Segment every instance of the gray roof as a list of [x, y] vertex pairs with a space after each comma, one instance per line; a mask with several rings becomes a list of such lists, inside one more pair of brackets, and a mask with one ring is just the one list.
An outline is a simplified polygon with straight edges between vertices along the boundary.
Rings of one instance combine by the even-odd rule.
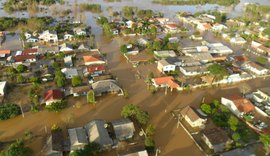
[[90, 47], [84, 44], [82, 44], [77, 48], [80, 50], [90, 50]]
[[269, 97], [270, 95], [270, 87], [265, 87], [267, 88], [263, 88], [257, 89], [260, 91], [268, 95]]
[[196, 53], [190, 53], [191, 57], [192, 57], [197, 60], [204, 61], [205, 60], [212, 61], [213, 59], [212, 55], [210, 53], [206, 52], [200, 52]]
[[233, 150], [220, 154], [222, 155], [220, 156], [256, 156], [256, 155], [251, 149], [247, 148], [244, 148], [240, 149], [242, 148], [238, 148]]
[[163, 66], [166, 66], [171, 64], [167, 61], [168, 60], [163, 59], [158, 62]]
[[101, 80], [103, 81], [99, 81], [92, 84], [92, 87], [96, 95], [101, 95], [102, 93], [115, 92], [122, 92], [122, 89], [117, 85], [115, 80]]
[[134, 125], [132, 121], [128, 119], [118, 119], [120, 120], [115, 120], [111, 122], [113, 126], [116, 137], [116, 138], [121, 140], [123, 139], [132, 137], [134, 135], [135, 129]]
[[85, 147], [84, 146], [88, 144], [88, 142], [86, 132], [84, 128], [83, 127], [79, 127], [79, 128], [68, 129], [69, 138], [70, 140], [71, 150], [81, 149]]
[[93, 120], [84, 126], [88, 134], [89, 140], [90, 143], [94, 142], [99, 144], [104, 148], [105, 148], [109, 146], [113, 145], [113, 142], [108, 133], [107, 129], [105, 127], [106, 122], [103, 120]]

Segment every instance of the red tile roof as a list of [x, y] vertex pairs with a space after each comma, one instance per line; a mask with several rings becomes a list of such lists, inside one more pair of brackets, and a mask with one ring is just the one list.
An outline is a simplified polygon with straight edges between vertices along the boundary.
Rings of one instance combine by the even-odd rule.
[[241, 96], [237, 95], [232, 95], [234, 96], [224, 97], [227, 99], [231, 100], [238, 109], [241, 112], [248, 113], [254, 111], [255, 108], [253, 104], [247, 99]]
[[244, 56], [240, 56], [239, 54], [239, 56], [235, 56], [233, 57], [236, 61], [241, 62], [245, 62], [249, 60], [248, 57]]
[[38, 51], [38, 49], [26, 49], [21, 52], [25, 55], [34, 54], [32, 53], [37, 53]]
[[22, 62], [28, 59], [34, 59], [37, 57], [33, 55], [19, 55], [15, 57], [15, 62]]
[[0, 54], [2, 54], [9, 55], [11, 52], [11, 50], [0, 50]]
[[45, 103], [46, 101], [55, 100], [61, 100], [63, 97], [63, 93], [58, 89], [50, 89], [52, 90], [48, 90], [44, 95], [44, 99]]
[[205, 27], [203, 28], [210, 29], [212, 27], [211, 24], [206, 23], [202, 25]]
[[174, 78], [170, 76], [166, 77], [154, 78], [153, 81], [156, 85], [167, 85], [171, 88], [177, 88], [180, 86], [178, 84], [174, 82]]
[[101, 57], [97, 55], [93, 56], [83, 56], [84, 62], [92, 62], [101, 61]]
[[90, 73], [101, 71], [105, 71], [105, 66], [103, 65], [95, 65], [93, 66], [89, 66], [87, 67], [87, 71]]

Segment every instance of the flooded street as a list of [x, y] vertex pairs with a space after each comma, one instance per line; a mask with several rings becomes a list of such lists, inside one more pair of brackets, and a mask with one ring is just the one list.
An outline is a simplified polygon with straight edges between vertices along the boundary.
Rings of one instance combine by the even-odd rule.
[[[108, 121], [119, 119], [121, 110], [124, 105], [132, 103], [137, 105], [150, 113], [151, 118], [151, 122], [156, 128], [155, 140], [157, 148], [161, 149], [161, 156], [202, 156], [204, 155], [190, 138], [183, 128], [177, 128], [177, 122], [172, 116], [170, 112], [176, 109], [189, 105], [198, 107], [204, 97], [206, 102], [210, 102], [214, 99], [220, 99], [221, 96], [226, 96], [234, 94], [240, 94], [240, 87], [244, 83], [232, 85], [227, 87], [219, 87], [193, 90], [189, 93], [181, 92], [169, 92], [166, 96], [163, 91], [153, 94], [147, 90], [147, 86], [143, 79], [139, 79], [134, 75], [140, 70], [145, 70], [143, 65], [139, 68], [135, 68], [119, 53], [119, 47], [122, 43], [124, 39], [118, 38], [111, 40], [103, 36], [101, 28], [95, 23], [95, 18], [100, 14], [84, 13], [86, 22], [92, 27], [92, 33], [96, 35], [97, 46], [101, 52], [105, 54], [108, 61], [108, 68], [111, 73], [116, 76], [119, 83], [122, 88], [127, 90], [129, 95], [128, 99], [121, 97], [110, 95], [98, 99], [96, 107], [94, 108], [86, 104], [82, 104], [81, 108], [70, 107], [59, 113], [55, 113], [43, 111], [37, 113], [27, 112], [24, 118], [21, 116], [5, 121], [0, 121], [0, 140], [4, 142], [12, 140], [22, 137], [26, 131], [31, 131], [38, 138], [28, 145], [34, 150], [35, 155], [42, 155], [42, 147], [46, 133], [53, 124], [58, 124], [64, 127], [79, 127], [94, 119], [104, 119]], [[165, 13], [166, 17], [174, 18], [177, 11], [185, 11], [194, 12], [211, 9], [215, 9], [218, 5], [192, 6], [175, 6], [171, 5], [165, 6], [151, 3], [150, 0], [122, 0], [122, 2], [105, 3], [101, 0], [80, 0], [79, 3], [97, 3], [101, 4], [105, 14], [108, 14], [105, 8], [112, 6], [114, 10], [120, 10], [124, 5], [132, 6], [136, 6], [142, 9], [151, 9]], [[234, 7], [230, 15], [237, 16], [242, 13], [242, 6], [247, 2], [259, 2], [263, 4], [269, 4], [270, 0], [242, 0], [240, 4]], [[262, 87], [270, 87], [269, 79], [257, 79], [246, 82], [253, 90]], [[10, 15], [0, 9], [0, 16], [5, 16], [28, 17], [29, 13], [15, 13]], [[7, 47], [16, 45], [14, 49], [20, 49], [20, 42], [13, 42], [9, 37], [5, 44]], [[208, 41], [219, 41], [210, 34], [206, 34]], [[72, 8], [74, 4], [74, 0], [70, 0], [65, 5]], [[103, 154], [107, 156], [116, 156], [114, 152]], [[241, 51], [239, 47], [233, 47], [235, 52]], [[41, 15], [51, 15], [49, 13]], [[39, 16], [42, 14], [36, 14]]]

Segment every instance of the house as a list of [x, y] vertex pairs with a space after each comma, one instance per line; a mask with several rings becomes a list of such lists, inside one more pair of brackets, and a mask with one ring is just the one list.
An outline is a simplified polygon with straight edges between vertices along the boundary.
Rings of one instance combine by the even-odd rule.
[[4, 58], [5, 57], [10, 56], [11, 52], [11, 50], [0, 50], [0, 58]]
[[31, 63], [36, 62], [36, 56], [34, 55], [19, 55], [15, 56], [15, 58], [14, 62], [17, 64], [27, 63]]
[[161, 24], [167, 24], [165, 23], [169, 22], [169, 18], [155, 18], [155, 20], [159, 22]]
[[71, 79], [75, 76], [78, 76], [78, 72], [76, 68], [65, 68], [61, 69], [61, 72], [65, 75], [66, 79]]
[[233, 142], [228, 136], [226, 132], [220, 128], [214, 127], [216, 128], [210, 128], [206, 129], [201, 133], [203, 134], [202, 138], [203, 140], [207, 145], [210, 149], [214, 150], [215, 153], [224, 151], [228, 145], [229, 145]]
[[166, 61], [170, 64], [172, 64], [176, 66], [176, 67], [185, 66], [197, 66], [201, 65], [201, 63], [193, 58], [194, 57], [186, 56], [180, 56], [178, 57], [170, 57], [166, 58]]
[[210, 25], [212, 24], [204, 23], [200, 23], [197, 25], [197, 29], [200, 31], [205, 31], [210, 30], [212, 26]]
[[194, 128], [195, 127], [204, 128], [207, 121], [208, 120], [201, 117], [200, 116], [194, 109], [189, 106], [187, 106], [183, 109], [182, 109], [180, 113], [185, 120], [190, 126]]
[[120, 120], [115, 120], [111, 122], [111, 123], [113, 127], [116, 138], [117, 139], [120, 141], [127, 140], [127, 139], [131, 139], [134, 135], [135, 129], [134, 125], [132, 121], [128, 119], [118, 119]]
[[100, 75], [106, 71], [106, 67], [103, 65], [94, 65], [90, 66], [87, 66], [85, 70], [84, 71], [84, 75], [90, 75], [88, 74], [93, 75]]
[[175, 33], [179, 31], [179, 29], [177, 25], [173, 23], [169, 23], [164, 25], [165, 29], [165, 32], [170, 33]]
[[139, 49], [131, 44], [127, 44], [129, 45], [126, 45], [127, 49], [128, 50], [126, 54], [129, 55], [137, 55], [139, 53]]
[[207, 52], [198, 52], [196, 53], [190, 53], [186, 54], [186, 56], [190, 56], [191, 57], [195, 60], [200, 61], [198, 62], [205, 63], [210, 62], [214, 60], [213, 56], [209, 53]]
[[71, 45], [67, 43], [62, 43], [64, 44], [60, 45], [60, 51], [62, 52], [73, 51], [73, 49], [72, 45]]
[[42, 68], [40, 75], [41, 79], [43, 82], [52, 81], [54, 78], [54, 72], [53, 68], [44, 68], [43, 70]]
[[58, 131], [52, 131], [51, 133], [51, 137], [50, 135], [47, 141], [47, 143], [44, 149], [45, 153], [44, 155], [47, 156], [63, 156], [64, 146], [64, 138], [63, 134], [61, 130], [56, 130]]
[[258, 64], [254, 62], [248, 62], [250, 63], [246, 63], [243, 65], [245, 69], [246, 69], [252, 72], [257, 75], [264, 75], [268, 73], [268, 69], [265, 68]]
[[158, 61], [157, 69], [161, 72], [163, 73], [167, 73], [170, 72], [175, 71], [176, 65], [172, 64], [171, 64], [165, 59], [161, 59], [163, 60]]
[[63, 97], [63, 93], [58, 89], [51, 89], [47, 91], [44, 93], [43, 100], [43, 102], [47, 104], [45, 105], [49, 105], [56, 102], [62, 101]]
[[112, 29], [112, 34], [114, 35], [118, 35], [119, 34], [119, 30], [117, 29]]
[[84, 146], [88, 144], [87, 135], [86, 131], [83, 127], [80, 127], [76, 128], [68, 129], [68, 134], [70, 142], [70, 150], [71, 152], [75, 150], [84, 149]]
[[230, 39], [230, 43], [232, 44], [241, 45], [245, 44], [247, 41], [243, 38], [239, 36], [238, 37], [234, 37]]
[[35, 43], [39, 41], [40, 40], [36, 37], [32, 36], [30, 37], [25, 41], [28, 43]]
[[103, 94], [108, 94], [106, 93], [112, 94], [116, 94], [121, 95], [123, 94], [123, 90], [117, 85], [115, 80], [110, 79], [108, 80], [104, 80], [98, 81], [92, 84], [92, 87], [95, 93], [95, 96], [101, 96]]
[[0, 81], [0, 96], [4, 96], [6, 91], [7, 82], [5, 81]]
[[85, 51], [87, 51], [91, 49], [90, 47], [85, 44], [81, 44], [78, 48], [78, 50]]
[[86, 66], [98, 64], [105, 64], [106, 62], [102, 60], [102, 58], [98, 55], [95, 55], [91, 56], [83, 56], [84, 63]]
[[49, 42], [51, 43], [58, 42], [58, 37], [56, 31], [53, 31], [48, 30], [44, 31], [41, 35], [40, 33], [39, 39], [40, 41]]
[[107, 127], [107, 123], [103, 120], [93, 120], [85, 125], [84, 128], [85, 128], [89, 138], [89, 142], [91, 143], [93, 142], [97, 143], [102, 146], [100, 147], [103, 149], [110, 149], [113, 144], [113, 142], [109, 135], [109, 134], [106, 128]]
[[174, 51], [172, 50], [163, 50], [161, 51], [154, 51], [154, 55], [161, 58], [172, 57], [176, 57], [176, 55]]
[[64, 39], [65, 40], [72, 40], [74, 37], [73, 33], [71, 33], [65, 32], [64, 37], [63, 35]]
[[132, 28], [132, 25], [136, 23], [130, 20], [128, 21], [126, 21], [126, 27], [128, 28]]
[[253, 93], [253, 97], [255, 100], [256, 101], [260, 103], [262, 103], [264, 101], [270, 101], [270, 88], [268, 87], [264, 88], [261, 88], [257, 90], [258, 91]]
[[33, 35], [31, 33], [27, 32], [25, 32], [24, 35], [27, 40], [29, 38]]
[[73, 31], [75, 35], [84, 36], [88, 35], [87, 34], [86, 29], [84, 28], [76, 27], [78, 28], [74, 28]]
[[138, 44], [142, 46], [146, 46], [149, 42], [147, 39], [141, 38], [137, 40]]
[[137, 146], [129, 148], [125, 151], [120, 151], [118, 152], [118, 156], [148, 156], [148, 154], [147, 149], [146, 151], [144, 147], [135, 147]]
[[26, 49], [22, 51], [22, 54], [25, 55], [37, 55], [38, 53], [38, 49], [34, 48], [32, 49]]
[[73, 87], [71, 88], [71, 92], [72, 92], [74, 97], [82, 96], [86, 96], [89, 91], [91, 90], [90, 86], [84, 85], [86, 86], [81, 86]]
[[226, 46], [221, 43], [211, 43], [203, 42], [203, 44], [205, 44], [210, 48], [209, 53], [213, 54], [222, 55], [232, 54], [233, 52], [231, 48], [230, 50], [230, 48]]
[[199, 66], [189, 66], [179, 67], [181, 72], [186, 76], [193, 76], [205, 74], [209, 73], [209, 72], [206, 65], [203, 65]]
[[72, 56], [66, 56], [68, 57], [64, 57], [64, 63], [66, 67], [73, 67], [73, 65]]
[[169, 76], [165, 77], [154, 78], [152, 79], [153, 85], [157, 88], [171, 88], [171, 90], [175, 89], [180, 90], [180, 86], [176, 83], [173, 77]]
[[238, 95], [232, 95], [234, 96], [222, 97], [221, 99], [221, 103], [230, 109], [230, 111], [234, 113], [236, 116], [240, 117], [245, 114], [249, 113], [255, 110], [255, 108], [253, 104], [247, 99]]
[[216, 32], [220, 32], [226, 29], [228, 29], [227, 26], [226, 26], [222, 24], [217, 23], [213, 25], [211, 29], [212, 31]]

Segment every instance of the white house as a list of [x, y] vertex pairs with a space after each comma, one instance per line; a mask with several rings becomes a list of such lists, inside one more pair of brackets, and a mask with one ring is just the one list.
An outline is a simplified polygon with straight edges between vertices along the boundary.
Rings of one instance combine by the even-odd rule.
[[185, 108], [180, 111], [182, 112], [180, 112], [182, 116], [185, 120], [191, 127], [195, 127], [204, 128], [207, 121], [207, 119], [201, 118], [196, 111], [191, 108], [190, 106], [186, 106]]
[[268, 73], [268, 69], [265, 68], [254, 62], [248, 62], [250, 63], [245, 63], [244, 66], [244, 68], [256, 74], [257, 75], [264, 75]]
[[1, 81], [0, 84], [0, 96], [4, 96], [6, 89], [7, 82], [5, 81]]
[[73, 49], [72, 45], [71, 45], [67, 43], [62, 43], [64, 44], [60, 45], [60, 51], [62, 52], [73, 51]]
[[194, 76], [204, 74], [206, 74], [210, 72], [207, 70], [207, 66], [201, 65], [203, 66], [193, 66], [179, 67], [181, 72], [186, 76]]
[[227, 107], [233, 113], [237, 116], [240, 117], [245, 114], [250, 112], [254, 111], [255, 108], [253, 104], [247, 99], [241, 96], [237, 95], [232, 95], [234, 96], [222, 97], [221, 99], [221, 103]]
[[227, 29], [227, 26], [223, 25], [224, 24], [220, 24], [216, 23], [218, 24], [214, 24], [211, 29], [213, 31], [217, 32], [221, 32], [223, 30]]
[[65, 68], [61, 69], [61, 72], [65, 75], [66, 79], [71, 79], [75, 76], [78, 76], [78, 72], [76, 68]]
[[86, 30], [84, 29], [86, 28], [80, 28], [78, 27], [73, 29], [74, 33], [75, 34], [81, 36], [86, 36], [87, 34]]
[[44, 31], [41, 35], [40, 33], [39, 39], [40, 41], [49, 42], [57, 42], [58, 41], [58, 37], [56, 31], [53, 31], [48, 30]]
[[240, 37], [234, 37], [230, 39], [230, 43], [233, 44], [241, 45], [246, 43], [247, 42], [244, 38]]
[[70, 33], [65, 33], [64, 36], [64, 40], [72, 40], [74, 37], [74, 35]]
[[165, 73], [167, 73], [173, 71], [175, 71], [176, 65], [172, 64], [171, 64], [164, 59], [163, 59], [159, 61], [158, 62], [157, 68], [160, 72]]

